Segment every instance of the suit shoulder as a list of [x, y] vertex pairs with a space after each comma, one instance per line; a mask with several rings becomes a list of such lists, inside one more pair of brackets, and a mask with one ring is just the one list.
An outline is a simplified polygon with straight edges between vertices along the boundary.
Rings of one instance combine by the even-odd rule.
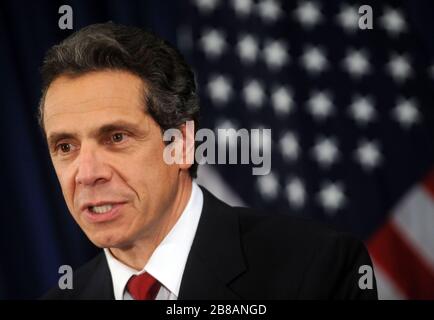
[[272, 239], [291, 240], [316, 241], [320, 241], [329, 238], [329, 239], [339, 237], [351, 237], [347, 234], [339, 232], [327, 225], [308, 218], [298, 217], [290, 214], [274, 213], [266, 213], [266, 212], [254, 209], [237, 207], [232, 208], [238, 212], [241, 230], [244, 235], [258, 236], [265, 235]]
[[[243, 208], [234, 208], [238, 213], [244, 254], [251, 268], [267, 269], [270, 265], [274, 266], [274, 273], [279, 275], [276, 286], [285, 281], [289, 282], [300, 281], [297, 297], [309, 299], [313, 298], [358, 299], [376, 299], [377, 294], [374, 274], [373, 276], [373, 289], [364, 291], [358, 287], [359, 271], [361, 266], [369, 266], [373, 274], [372, 262], [365, 246], [362, 241], [347, 233], [337, 231], [328, 226], [312, 220], [281, 214], [268, 214], [255, 210]], [[288, 270], [296, 277], [289, 279]], [[262, 261], [266, 261], [264, 266]]]
[[307, 263], [312, 260], [314, 256], [322, 256], [324, 255], [333, 256], [337, 259], [344, 259], [350, 261], [362, 256], [364, 261], [370, 265], [371, 261], [366, 248], [362, 241], [356, 237], [348, 233], [338, 231], [327, 225], [310, 219], [283, 214], [270, 214], [257, 210], [245, 208], [232, 208], [238, 212], [240, 227], [240, 233], [245, 247], [249, 251], [265, 252], [269, 259], [274, 259], [286, 260], [282, 252], [288, 253], [286, 257], [296, 258]]

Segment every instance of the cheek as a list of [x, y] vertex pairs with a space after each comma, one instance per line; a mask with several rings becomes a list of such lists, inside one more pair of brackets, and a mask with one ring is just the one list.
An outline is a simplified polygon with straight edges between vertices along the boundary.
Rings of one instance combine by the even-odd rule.
[[60, 184], [63, 195], [69, 210], [73, 213], [73, 198], [75, 187], [75, 180], [72, 168], [68, 166], [61, 164], [53, 162], [54, 167], [58, 180]]
[[159, 176], [167, 174], [174, 166], [172, 165], [168, 165], [164, 162], [164, 158], [163, 156], [166, 145], [164, 143], [160, 138], [154, 136], [151, 143], [145, 145], [141, 151], [138, 155], [136, 163], [139, 163], [143, 171], [147, 171], [147, 174], [155, 176]]
[[170, 167], [165, 164], [159, 154], [154, 153], [150, 154], [145, 153], [136, 158], [134, 162], [133, 161], [129, 161], [125, 169], [128, 170], [128, 177], [130, 177], [136, 186], [140, 188], [145, 188], [149, 191], [155, 191], [164, 183], [168, 176], [170, 171]]
[[[129, 178], [128, 183], [134, 188], [141, 198], [145, 197], [152, 202], [152, 198], [160, 199], [165, 196], [166, 191], [174, 185], [173, 181], [176, 177], [177, 169], [176, 165], [167, 165], [163, 159], [163, 146], [154, 146], [156, 147], [143, 150], [132, 159], [128, 160], [123, 164], [125, 176]], [[128, 162], [128, 166], [124, 165]]]

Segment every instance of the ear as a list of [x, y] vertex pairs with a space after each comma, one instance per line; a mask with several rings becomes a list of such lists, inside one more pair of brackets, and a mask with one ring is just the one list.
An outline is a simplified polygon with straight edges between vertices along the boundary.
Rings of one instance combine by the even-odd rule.
[[194, 121], [190, 120], [179, 127], [182, 133], [183, 139], [183, 150], [182, 154], [183, 156], [182, 163], [178, 166], [184, 170], [188, 170], [194, 162], [195, 144], [195, 128]]

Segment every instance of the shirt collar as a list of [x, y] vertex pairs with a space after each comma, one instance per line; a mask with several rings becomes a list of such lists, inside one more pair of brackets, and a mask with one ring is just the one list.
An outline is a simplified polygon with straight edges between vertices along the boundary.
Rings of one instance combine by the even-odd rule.
[[124, 264], [115, 258], [106, 247], [104, 250], [109, 268], [111, 273], [115, 298], [117, 300], [122, 300], [127, 282], [132, 275], [148, 272], [166, 288], [177, 297], [179, 293], [182, 277], [186, 263], [201, 214], [203, 205], [203, 192], [193, 180], [190, 198], [183, 212], [174, 226], [154, 251], [143, 270], [138, 271]]

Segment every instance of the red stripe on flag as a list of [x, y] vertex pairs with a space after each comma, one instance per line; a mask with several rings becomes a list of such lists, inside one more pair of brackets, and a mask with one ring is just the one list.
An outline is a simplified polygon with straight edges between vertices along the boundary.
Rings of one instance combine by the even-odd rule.
[[423, 185], [426, 191], [434, 198], [434, 170], [432, 170], [424, 180], [423, 183]]
[[429, 266], [409, 244], [405, 238], [401, 236], [399, 232], [391, 222], [389, 221], [378, 230], [371, 238], [368, 242], [368, 248], [372, 257], [385, 273], [387, 273], [398, 289], [400, 289], [408, 299], [434, 299], [434, 271]]

